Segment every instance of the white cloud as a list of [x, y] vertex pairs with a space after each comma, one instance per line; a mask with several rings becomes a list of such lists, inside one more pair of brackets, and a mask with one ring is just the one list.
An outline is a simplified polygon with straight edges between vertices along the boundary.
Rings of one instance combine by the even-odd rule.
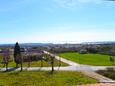
[[[44, 42], [59, 43], [74, 43], [85, 42], [106, 41], [114, 41], [115, 39], [115, 29], [106, 28], [102, 29], [102, 27], [98, 28], [100, 27], [95, 27], [91, 26], [93, 27], [81, 26], [82, 27], [78, 26], [75, 26], [71, 25], [73, 26], [69, 25], [71, 26], [67, 25], [69, 26], [64, 25], [66, 26], [54, 27], [50, 27], [45, 30], [40, 30], [40, 31], [34, 28], [32, 29], [35, 31], [26, 31], [26, 35], [25, 33], [23, 34], [18, 34], [15, 36], [3, 37], [5, 36], [1, 37], [0, 38], [0, 43], [10, 43], [8, 42], [15, 43], [17, 41], [21, 43], [28, 42]], [[96, 29], [97, 28], [99, 29]]]
[[[60, 27], [56, 28], [53, 30], [54, 29], [49, 30], [49, 33], [48, 31], [44, 32], [45, 31], [39, 32], [36, 31], [36, 34], [35, 31], [32, 35], [32, 33], [27, 34], [23, 36], [23, 35], [16, 38], [17, 40], [18, 38], [19, 42], [45, 42], [60, 43], [75, 43], [84, 42], [88, 42], [103, 41], [111, 41], [115, 40], [115, 33], [114, 35], [115, 30], [108, 30], [110, 29], [104, 30], [84, 30], [84, 29], [79, 31], [78, 29], [79, 29], [81, 28], [76, 27], [77, 29], [70, 27], [67, 28], [66, 26], [65, 28], [63, 27], [58, 28]], [[14, 37], [13, 41], [15, 39]]]
[[87, 3], [91, 2], [96, 3], [102, 2], [104, 0], [75, 0], [82, 3]]
[[79, 1], [75, 0], [53, 0], [61, 7], [67, 8], [74, 7], [79, 4], [77, 2]]
[[19, 8], [23, 7], [27, 5], [32, 4], [32, 2], [35, 2], [37, 0], [12, 0], [14, 1], [9, 2], [11, 1], [5, 2], [0, 1], [0, 12], [4, 12], [13, 10], [17, 10]]
[[64, 4], [73, 3], [91, 3], [89, 2], [98, 3], [103, 1], [105, 0], [53, 0], [59, 3], [66, 3]]
[[113, 1], [100, 0], [54, 0], [60, 7], [69, 8], [75, 8], [80, 6], [84, 4], [90, 4], [88, 3], [92, 4], [96, 4], [98, 5], [102, 4], [106, 6], [110, 6], [114, 4], [115, 4], [115, 3], [111, 2]]

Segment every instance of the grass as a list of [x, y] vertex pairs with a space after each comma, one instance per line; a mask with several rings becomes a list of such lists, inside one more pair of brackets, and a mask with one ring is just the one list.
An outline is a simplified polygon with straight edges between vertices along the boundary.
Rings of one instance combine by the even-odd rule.
[[[77, 63], [80, 63], [80, 64], [94, 65], [94, 66], [112, 66], [113, 64], [110, 61], [109, 59], [110, 57], [108, 55], [101, 55], [101, 54], [79, 54], [79, 53], [73, 52], [73, 53], [60, 53], [60, 54], [58, 54], [61, 57], [65, 58], [65, 59], [71, 60], [71, 61], [77, 62]], [[114, 65], [115, 65], [115, 64]]]
[[67, 72], [61, 71], [55, 71], [54, 74], [51, 74], [47, 71], [32, 71], [26, 72], [28, 71], [19, 72], [11, 71], [13, 72], [9, 72], [1, 73], [0, 76], [0, 86], [77, 86], [79, 84], [95, 83], [98, 82], [94, 79], [90, 78], [86, 76], [85, 76], [79, 72], [69, 72], [65, 71]]
[[[31, 67], [41, 67], [41, 61], [34, 61], [32, 62], [31, 63]], [[68, 66], [68, 64], [61, 62], [55, 59], [54, 62], [54, 66], [59, 66], [60, 63], [61, 65], [62, 66]], [[51, 66], [50, 62], [43, 61], [43, 67], [50, 67]], [[15, 67], [16, 66], [15, 62], [12, 61], [11, 63], [10, 61], [8, 66], [11, 67]], [[23, 62], [23, 67], [28, 67], [28, 62]], [[0, 63], [0, 67], [3, 67], [3, 65], [4, 64]], [[1, 57], [2, 59], [2, 55], [0, 55], [0, 59]], [[1, 62], [1, 59], [0, 60]]]

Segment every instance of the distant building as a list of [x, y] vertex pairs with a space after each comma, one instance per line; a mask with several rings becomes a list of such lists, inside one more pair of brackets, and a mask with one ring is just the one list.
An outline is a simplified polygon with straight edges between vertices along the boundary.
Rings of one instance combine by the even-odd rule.
[[0, 53], [2, 53], [2, 49], [0, 49]]
[[14, 49], [9, 49], [9, 51], [12, 55], [14, 53]]
[[20, 48], [21, 53], [22, 52], [26, 52], [28, 50], [25, 48]]
[[81, 49], [79, 53], [82, 54], [86, 54], [87, 52], [87, 50], [85, 49]]

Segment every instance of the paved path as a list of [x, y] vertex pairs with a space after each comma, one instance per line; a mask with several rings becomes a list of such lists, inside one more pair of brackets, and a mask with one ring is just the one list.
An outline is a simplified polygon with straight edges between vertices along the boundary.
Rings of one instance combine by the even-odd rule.
[[[55, 55], [55, 57], [56, 59], [68, 64], [69, 65], [68, 68], [70, 68], [72, 70], [89, 70], [94, 71], [99, 70], [103, 70], [107, 68], [114, 68], [115, 70], [115, 66], [98, 66], [84, 65], [80, 64], [66, 59], [60, 57]], [[51, 55], [54, 56], [54, 54], [52, 54], [46, 51], [43, 52]]]
[[[100, 82], [107, 82], [105, 83], [111, 82], [115, 82], [114, 80], [110, 79], [99, 74], [94, 71], [101, 70], [111, 67], [115, 69], [115, 67], [113, 66], [94, 66], [86, 65], [82, 65], [72, 61], [70, 61], [66, 59], [62, 58], [58, 56], [55, 56], [56, 59], [68, 64], [69, 66], [70, 64], [70, 66], [63, 68], [65, 67], [62, 67], [58, 70], [66, 70], [71, 71], [69, 70], [74, 71], [80, 71], [84, 74], [88, 76], [96, 79]], [[48, 54], [52, 55], [54, 55], [46, 51], [43, 51]]]
[[97, 83], [95, 84], [90, 84], [80, 85], [76, 85], [79, 86], [115, 86], [115, 83]]
[[[96, 73], [95, 72], [96, 70], [105, 69], [108, 67], [112, 67], [115, 68], [115, 67], [111, 66], [96, 66], [82, 65], [68, 60], [60, 57], [58, 56], [56, 56], [46, 51], [44, 51], [44, 52], [53, 56], [55, 56], [56, 59], [68, 64], [70, 66], [62, 67], [54, 67], [54, 70], [67, 71], [79, 71], [88, 76], [96, 79], [100, 82], [115, 82], [115, 81], [112, 80], [103, 76]], [[37, 71], [38, 70], [47, 70], [45, 71], [50, 70], [51, 70], [51, 67], [33, 67], [27, 68], [29, 67], [23, 67], [23, 70], [28, 70], [29, 71], [33, 70]], [[21, 69], [19, 68], [8, 68], [9, 70], [13, 70], [18, 71]], [[5, 68], [1, 68], [0, 67], [1, 71], [5, 71]]]

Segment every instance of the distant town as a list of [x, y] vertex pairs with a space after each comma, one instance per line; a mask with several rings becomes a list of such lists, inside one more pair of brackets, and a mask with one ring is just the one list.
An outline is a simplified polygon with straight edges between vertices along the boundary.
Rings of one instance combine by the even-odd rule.
[[[21, 48], [21, 52], [31, 51], [36, 52], [42, 50], [46, 50], [53, 53], [56, 52], [54, 53], [67, 52], [73, 52], [88, 53], [95, 53], [106, 54], [110, 54], [108, 55], [113, 54], [115, 54], [115, 43], [114, 41], [110, 42], [112, 41], [108, 41], [106, 42], [87, 42], [76, 44], [67, 43], [61, 44], [45, 43], [20, 43]], [[0, 53], [4, 52], [4, 50], [9, 49], [9, 50], [12, 54], [14, 51], [14, 45], [16, 44], [0, 44]]]

